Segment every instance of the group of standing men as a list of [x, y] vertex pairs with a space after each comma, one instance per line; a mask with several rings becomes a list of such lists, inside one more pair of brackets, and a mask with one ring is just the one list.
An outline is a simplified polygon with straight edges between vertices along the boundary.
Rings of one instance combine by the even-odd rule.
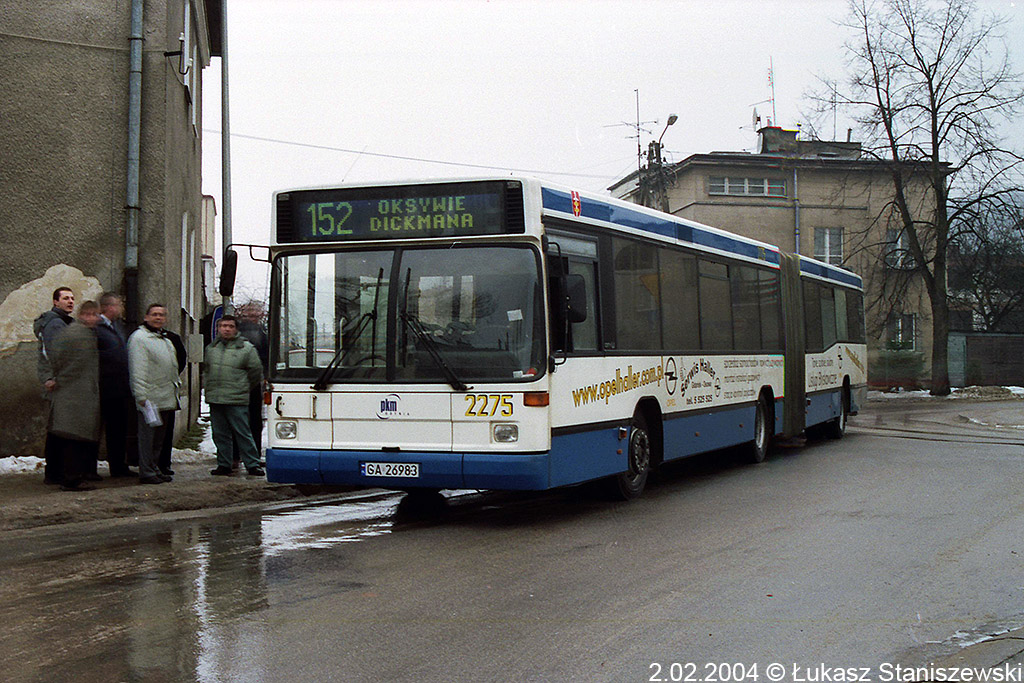
[[[142, 325], [127, 337], [121, 321], [124, 308], [121, 296], [107, 291], [97, 302], [87, 301], [80, 306], [76, 319], [72, 317], [75, 305], [73, 290], [60, 286], [53, 294], [53, 308], [38, 317], [33, 329], [40, 342], [38, 374], [50, 406], [46, 440], [44, 481], [71, 492], [96, 488], [89, 482], [102, 480], [96, 470], [101, 432], [106, 431], [107, 457], [111, 477], [138, 477], [141, 484], [161, 484], [172, 480], [171, 451], [181, 372], [187, 363], [185, 347], [179, 336], [166, 328], [167, 308], [155, 302], [147, 308]], [[218, 322], [218, 338], [206, 349], [205, 382], [219, 464], [210, 474], [231, 475], [233, 456], [236, 447], [250, 475], [264, 476], [248, 416], [250, 398], [262, 381], [262, 365], [254, 347], [238, 336], [236, 320], [229, 314]], [[137, 464], [138, 474], [129, 468]]]

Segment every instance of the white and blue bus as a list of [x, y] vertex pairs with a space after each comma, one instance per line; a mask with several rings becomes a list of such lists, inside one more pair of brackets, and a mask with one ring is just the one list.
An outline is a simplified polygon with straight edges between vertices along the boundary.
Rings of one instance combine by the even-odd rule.
[[279, 482], [396, 488], [541, 490], [600, 480], [613, 494], [628, 499], [640, 495], [651, 469], [666, 461], [745, 443], [752, 461], [763, 461], [772, 438], [816, 429], [839, 438], [862, 402], [867, 385], [862, 279], [847, 270], [781, 251], [770, 245], [622, 201], [553, 187], [529, 178], [504, 178], [290, 190], [274, 194], [271, 290], [268, 479]]

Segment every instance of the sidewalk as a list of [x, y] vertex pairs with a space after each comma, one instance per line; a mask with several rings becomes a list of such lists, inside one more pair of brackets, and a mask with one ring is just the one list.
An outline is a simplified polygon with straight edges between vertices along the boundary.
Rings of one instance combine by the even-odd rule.
[[85, 492], [65, 492], [56, 486], [43, 484], [43, 470], [0, 475], [0, 532], [78, 522], [125, 518], [135, 518], [169, 512], [218, 508], [244, 503], [274, 502], [306, 497], [293, 485], [270, 483], [263, 477], [253, 477], [246, 474], [243, 467], [232, 477], [211, 476], [209, 471], [216, 466], [215, 456], [199, 453], [187, 458], [186, 462], [171, 460], [175, 474], [172, 482], [159, 485], [140, 485], [137, 478], [109, 478], [105, 461], [99, 464], [99, 474], [105, 478], [96, 484], [96, 490]]

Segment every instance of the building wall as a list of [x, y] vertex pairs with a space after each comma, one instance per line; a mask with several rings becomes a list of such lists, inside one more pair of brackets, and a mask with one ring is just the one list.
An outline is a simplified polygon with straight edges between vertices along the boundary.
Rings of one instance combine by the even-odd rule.
[[[0, 455], [37, 453], [45, 431], [46, 408], [35, 375], [37, 344], [31, 334], [32, 318], [52, 306], [51, 294], [56, 285], [71, 285], [79, 302], [106, 290], [123, 291], [125, 252], [130, 0], [6, 0], [0, 18], [0, 159], [0, 187], [0, 231], [8, 248], [0, 262], [0, 375], [6, 379], [0, 397]], [[201, 210], [200, 171], [201, 130], [183, 124], [188, 110], [184, 87], [176, 77], [177, 58], [164, 57], [164, 52], [178, 50], [186, 0], [146, 0], [144, 20], [139, 262], [140, 305], [157, 300], [168, 304], [171, 330], [184, 331], [181, 307], [182, 215], [188, 213], [192, 230], [199, 230]], [[204, 7], [192, 1], [193, 31], [205, 33]], [[201, 284], [199, 238], [194, 239], [194, 281]], [[189, 401], [198, 406], [197, 381]], [[207, 45], [196, 70], [210, 58]]]

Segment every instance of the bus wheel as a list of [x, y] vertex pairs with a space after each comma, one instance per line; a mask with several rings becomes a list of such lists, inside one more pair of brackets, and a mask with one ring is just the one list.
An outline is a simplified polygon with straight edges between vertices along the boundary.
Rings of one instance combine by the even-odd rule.
[[839, 439], [843, 438], [846, 429], [849, 409], [849, 393], [848, 388], [844, 387], [841, 395], [839, 416], [829, 422], [825, 426], [825, 433], [829, 439]]
[[771, 432], [769, 422], [769, 413], [766, 402], [763, 395], [758, 400], [755, 408], [754, 431], [754, 439], [748, 444], [750, 461], [754, 463], [760, 463], [764, 461], [767, 455], [771, 436]]
[[641, 412], [637, 412], [633, 418], [628, 445], [627, 470], [613, 477], [609, 483], [610, 492], [613, 498], [623, 500], [631, 500], [639, 497], [644, 489], [650, 471], [652, 455], [651, 439], [646, 420]]

